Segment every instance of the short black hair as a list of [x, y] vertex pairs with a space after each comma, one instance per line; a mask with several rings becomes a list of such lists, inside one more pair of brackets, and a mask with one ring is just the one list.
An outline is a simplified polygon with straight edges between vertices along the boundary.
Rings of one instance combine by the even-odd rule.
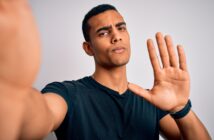
[[99, 5], [91, 9], [85, 16], [82, 22], [82, 29], [83, 35], [85, 39], [85, 41], [90, 41], [89, 33], [90, 27], [88, 23], [88, 20], [92, 17], [97, 15], [108, 10], [114, 10], [118, 12], [118, 10], [113, 6], [109, 4], [103, 4]]

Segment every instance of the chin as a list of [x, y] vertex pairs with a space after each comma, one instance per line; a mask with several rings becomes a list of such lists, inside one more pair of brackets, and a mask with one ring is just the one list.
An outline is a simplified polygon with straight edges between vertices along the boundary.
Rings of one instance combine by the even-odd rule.
[[121, 58], [117, 57], [119, 58], [112, 58], [107, 61], [96, 61], [95, 59], [95, 64], [100, 66], [104, 68], [108, 68], [108, 69], [121, 67], [126, 66], [126, 65], [129, 61], [129, 57], [119, 57]]
[[122, 61], [120, 59], [119, 61], [113, 62], [113, 65], [117, 67], [124, 66], [129, 62], [129, 59], [125, 60]]

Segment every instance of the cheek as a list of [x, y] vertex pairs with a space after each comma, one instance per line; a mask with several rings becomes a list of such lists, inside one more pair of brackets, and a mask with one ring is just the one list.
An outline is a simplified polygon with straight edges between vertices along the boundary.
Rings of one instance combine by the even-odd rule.
[[128, 46], [129, 45], [130, 47], [130, 37], [128, 33], [127, 33], [125, 37], [125, 40]]
[[106, 56], [109, 52], [109, 50], [105, 48], [95, 48], [94, 51], [95, 57], [100, 57], [101, 58]]
[[93, 45], [93, 50], [95, 55], [100, 55], [98, 56], [102, 55], [106, 55], [104, 54], [108, 53], [109, 49], [108, 50], [109, 46], [108, 48], [109, 45], [107, 41], [103, 39], [98, 39], [100, 40], [95, 40], [92, 45]]

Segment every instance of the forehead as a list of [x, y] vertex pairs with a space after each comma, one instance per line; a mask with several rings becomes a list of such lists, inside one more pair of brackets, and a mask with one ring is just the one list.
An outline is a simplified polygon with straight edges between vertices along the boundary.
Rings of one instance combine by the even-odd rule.
[[113, 10], [109, 10], [107, 11], [106, 11], [95, 16], [94, 16], [88, 20], [88, 24], [89, 24], [91, 29], [94, 30], [95, 30], [101, 27], [105, 26], [114, 25], [120, 22], [123, 22], [124, 20], [122, 16], [117, 11]]

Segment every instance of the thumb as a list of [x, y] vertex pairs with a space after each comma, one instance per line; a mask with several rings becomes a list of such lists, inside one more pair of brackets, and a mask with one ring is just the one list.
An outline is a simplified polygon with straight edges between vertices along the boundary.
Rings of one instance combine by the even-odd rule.
[[128, 85], [128, 89], [135, 93], [136, 94], [144, 98], [148, 101], [151, 102], [151, 96], [152, 96], [150, 92], [147, 90], [146, 90], [139, 86], [135, 84], [129, 83]]

